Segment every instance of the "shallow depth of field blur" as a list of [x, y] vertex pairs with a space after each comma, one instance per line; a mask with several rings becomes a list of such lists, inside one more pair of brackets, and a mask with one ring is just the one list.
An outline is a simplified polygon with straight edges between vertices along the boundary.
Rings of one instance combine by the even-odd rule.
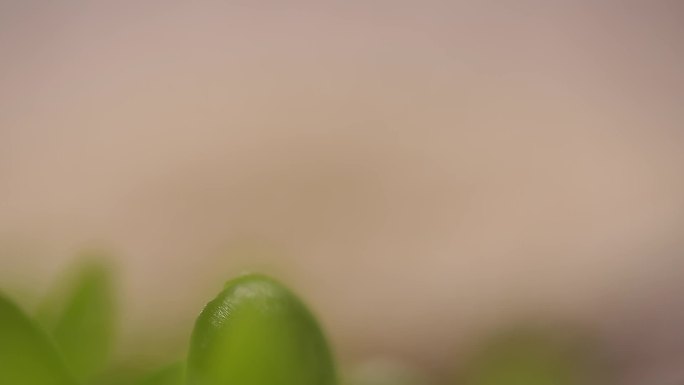
[[591, 341], [589, 353], [617, 385], [682, 385], [684, 379], [684, 6], [679, 1], [397, 1], [265, 2], [29, 1], [0, 0], [0, 290], [29, 310], [36, 308], [86, 249], [105, 250], [116, 272], [119, 308], [113, 367], [165, 363], [184, 356], [195, 317], [227, 280], [245, 271], [260, 271], [279, 278], [299, 294], [319, 318], [343, 373], [358, 373], [379, 362], [446, 384], [487, 337], [514, 324], [554, 325], [563, 338], [578, 333]]

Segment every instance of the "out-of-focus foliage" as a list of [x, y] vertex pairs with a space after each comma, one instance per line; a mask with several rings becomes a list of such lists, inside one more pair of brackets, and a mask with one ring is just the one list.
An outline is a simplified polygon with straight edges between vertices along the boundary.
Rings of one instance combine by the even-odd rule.
[[588, 367], [583, 356], [578, 353], [576, 344], [558, 338], [566, 334], [554, 334], [541, 329], [521, 328], [502, 333], [493, 338], [473, 360], [471, 366], [467, 367], [463, 377], [458, 383], [464, 385], [588, 385]]
[[111, 269], [100, 260], [88, 258], [78, 267], [73, 275], [48, 297], [38, 315], [38, 319], [49, 333], [53, 336], [71, 371], [80, 380], [90, 380], [107, 364], [111, 351], [114, 338], [115, 306], [113, 280]]
[[324, 337], [315, 319], [301, 301], [285, 287], [271, 279], [257, 275], [247, 275], [228, 282], [223, 291], [205, 307], [195, 324], [188, 361], [188, 385], [223, 385], [228, 384], [251, 385], [332, 385], [336, 383], [336, 375], [331, 354]]
[[429, 382], [422, 373], [403, 362], [387, 358], [374, 358], [363, 362], [351, 368], [346, 372], [344, 385], [427, 385]]
[[74, 385], [62, 358], [53, 343], [46, 334], [35, 325], [16, 305], [0, 295], [0, 384], [15, 385]]
[[[333, 358], [323, 333], [315, 318], [300, 299], [280, 283], [262, 275], [244, 275], [228, 282], [216, 298], [208, 303], [197, 319], [190, 343], [188, 362], [178, 362], [150, 372], [151, 363], [129, 358], [125, 364], [112, 365], [109, 360], [115, 329], [115, 296], [112, 271], [99, 260], [87, 259], [59, 289], [52, 292], [39, 312], [40, 323], [34, 322], [14, 304], [0, 295], [0, 385], [336, 385], [337, 377]], [[582, 339], [568, 330], [552, 330], [527, 324], [498, 334], [482, 347], [462, 369], [455, 385], [594, 385], [593, 366]], [[356, 366], [344, 376], [344, 385], [427, 385], [427, 377], [409, 366], [392, 360], [375, 359]]]
[[164, 367], [146, 376], [140, 381], [135, 384], [137, 385], [180, 385], [184, 384], [185, 364], [179, 362]]

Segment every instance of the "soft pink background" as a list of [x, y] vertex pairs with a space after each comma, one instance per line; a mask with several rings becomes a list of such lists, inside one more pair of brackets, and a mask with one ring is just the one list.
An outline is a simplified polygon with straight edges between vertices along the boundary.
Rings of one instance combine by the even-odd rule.
[[539, 313], [595, 326], [615, 351], [615, 359], [638, 372], [629, 378], [651, 384], [651, 376], [668, 376], [684, 354], [682, 283], [684, 198], [684, 7], [678, 1], [334, 2], [173, 2], [2, 1], [0, 9], [0, 286], [35, 299], [84, 245], [110, 247], [121, 270], [124, 309], [122, 355], [136, 348], [151, 352], [173, 337], [183, 341], [199, 309], [226, 279], [245, 269], [270, 271], [297, 288], [321, 317], [342, 358], [390, 353], [429, 369], [445, 370], [471, 334], [508, 319]]

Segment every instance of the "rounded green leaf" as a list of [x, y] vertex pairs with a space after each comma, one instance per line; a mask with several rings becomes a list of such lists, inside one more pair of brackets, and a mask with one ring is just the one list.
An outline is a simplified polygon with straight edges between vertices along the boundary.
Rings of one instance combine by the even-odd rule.
[[276, 281], [260, 275], [246, 275], [228, 282], [222, 292], [206, 306], [198, 318], [193, 332], [187, 367], [187, 385], [335, 385], [336, 377], [332, 356], [319, 326], [304, 304], [291, 292]]
[[107, 362], [112, 348], [114, 329], [114, 291], [112, 274], [106, 265], [94, 260], [88, 260], [81, 265], [62, 287], [50, 296], [39, 313], [39, 318], [47, 331], [51, 333], [64, 357], [68, 367], [76, 377], [82, 380], [90, 379], [102, 369]]
[[0, 384], [25, 385], [73, 385], [72, 380], [54, 344], [45, 333], [36, 326], [16, 305], [0, 295]]

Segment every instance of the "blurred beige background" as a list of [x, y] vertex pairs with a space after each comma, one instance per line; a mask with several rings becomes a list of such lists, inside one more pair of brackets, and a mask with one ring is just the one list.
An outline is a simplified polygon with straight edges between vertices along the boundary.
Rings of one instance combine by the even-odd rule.
[[602, 331], [619, 361], [666, 366], [684, 356], [682, 283], [684, 198], [684, 43], [684, 7], [678, 1], [366, 2], [84, 2], [0, 1], [0, 287], [36, 299], [84, 245], [110, 248], [121, 270], [124, 314], [122, 354], [139, 347], [143, 338], [149, 351], [185, 339], [195, 315], [226, 279], [246, 269], [272, 272], [298, 289], [320, 315], [342, 357], [391, 354], [430, 368], [445, 369], [469, 336], [504, 320], [535, 314], [589, 324]]

